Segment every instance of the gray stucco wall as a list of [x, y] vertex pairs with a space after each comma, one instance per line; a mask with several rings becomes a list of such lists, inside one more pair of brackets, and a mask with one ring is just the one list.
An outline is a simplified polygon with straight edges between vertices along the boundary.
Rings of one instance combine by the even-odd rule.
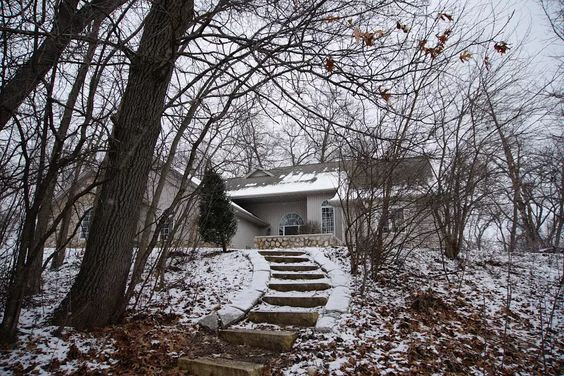
[[[323, 193], [308, 195], [307, 198], [307, 211], [308, 221], [317, 222], [321, 227], [321, 206], [324, 200], [329, 200], [335, 196], [335, 192], [331, 192], [329, 193]], [[338, 239], [342, 239], [342, 217], [340, 208], [334, 206], [335, 220], [335, 235]]]
[[255, 236], [261, 236], [266, 234], [266, 229], [260, 227], [241, 217], [237, 217], [237, 230], [234, 236], [231, 241], [230, 247], [243, 249], [248, 248], [255, 248], [254, 242]]
[[270, 235], [278, 235], [280, 221], [285, 214], [292, 213], [297, 213], [307, 223], [307, 204], [305, 199], [301, 200], [291, 201], [262, 202], [245, 204], [244, 208], [252, 213], [270, 225], [271, 231]]

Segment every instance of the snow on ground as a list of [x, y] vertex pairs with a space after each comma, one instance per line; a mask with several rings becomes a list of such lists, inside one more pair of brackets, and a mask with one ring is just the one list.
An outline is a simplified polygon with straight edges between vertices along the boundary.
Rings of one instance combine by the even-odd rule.
[[[444, 261], [437, 251], [415, 250], [373, 281], [367, 278], [364, 295], [360, 294], [363, 278], [350, 276], [352, 297], [350, 309], [337, 319], [337, 326], [332, 333], [318, 333], [310, 329], [302, 330], [293, 351], [282, 355], [225, 344], [195, 324], [197, 319], [226, 304], [251, 284], [251, 264], [242, 251], [225, 253], [210, 249], [174, 254], [166, 275], [166, 289], [145, 288], [137, 305], [123, 324], [88, 332], [48, 326], [48, 316], [69, 289], [79, 267], [81, 250], [70, 250], [67, 262], [59, 271], [45, 271], [43, 293], [27, 302], [22, 312], [21, 331], [17, 348], [0, 354], [0, 374], [82, 374], [95, 372], [99, 374], [177, 374], [176, 363], [179, 356], [223, 356], [266, 363], [273, 375], [286, 375], [470, 374], [479, 375], [506, 374], [560, 374], [564, 358], [564, 308], [561, 300], [555, 303], [555, 298], [562, 295], [563, 254], [533, 253], [516, 254], [510, 258], [492, 248], [487, 252], [471, 252], [463, 255], [463, 261]], [[350, 268], [345, 249], [317, 249], [346, 271]], [[237, 326], [257, 327], [245, 321]], [[304, 294], [281, 291], [280, 295]], [[507, 310], [508, 292], [512, 300]], [[157, 282], [152, 278], [151, 287]], [[328, 291], [318, 293], [326, 296]]]
[[[530, 253], [514, 255], [510, 258], [498, 252], [464, 254], [464, 262], [443, 261], [437, 251], [417, 250], [379, 277], [377, 281], [367, 281], [364, 296], [359, 295], [363, 278], [353, 278], [353, 298], [349, 313], [341, 315], [332, 334], [307, 332], [298, 339], [295, 350], [280, 361], [280, 368], [285, 375], [316, 374], [320, 375], [437, 374], [449, 373], [482, 375], [501, 374], [560, 374], [564, 357], [564, 308], [561, 301], [554, 302], [562, 291], [563, 254]], [[350, 267], [344, 250], [320, 250], [346, 270]], [[511, 295], [509, 309], [505, 308], [509, 291]]]
[[[79, 269], [83, 249], [68, 249], [66, 263], [57, 271], [47, 270], [44, 274], [43, 292], [27, 301], [22, 311], [18, 343], [15, 349], [3, 351], [0, 356], [0, 374], [51, 374], [56, 372], [62, 374], [93, 372], [111, 368], [127, 357], [123, 354], [116, 355], [118, 347], [116, 341], [131, 341], [126, 332], [140, 329], [148, 335], [156, 328], [145, 322], [157, 317], [156, 325], [164, 325], [163, 330], [155, 335], [148, 345], [157, 349], [167, 332], [173, 327], [191, 326], [201, 316], [228, 302], [230, 298], [249, 283], [252, 274], [251, 265], [247, 258], [240, 252], [223, 253], [216, 249], [201, 249], [194, 252], [188, 251], [175, 254], [171, 259], [166, 275], [166, 289], [152, 290], [155, 279], [150, 280], [151, 286], [145, 287], [137, 305], [130, 314], [133, 329], [110, 328], [88, 332], [77, 332], [69, 328], [60, 328], [48, 325], [49, 316], [68, 291]], [[155, 251], [147, 264], [153, 264], [159, 251]]]

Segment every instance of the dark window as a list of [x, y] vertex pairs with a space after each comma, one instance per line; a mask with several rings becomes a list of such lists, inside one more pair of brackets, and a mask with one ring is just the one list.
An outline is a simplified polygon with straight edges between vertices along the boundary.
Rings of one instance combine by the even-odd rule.
[[162, 241], [166, 241], [169, 237], [172, 232], [173, 226], [173, 217], [171, 216], [167, 218], [160, 231], [160, 238]]
[[321, 206], [321, 233], [335, 233], [335, 221], [334, 208], [330, 205], [326, 199]]
[[87, 209], [82, 218], [80, 225], [79, 239], [84, 240], [86, 240], [88, 237], [91, 225], [92, 219], [92, 208], [88, 209], [88, 211]]
[[304, 225], [303, 219], [299, 215], [294, 213], [287, 214], [281, 219], [279, 229], [279, 235], [295, 235], [299, 234], [300, 227]]
[[403, 230], [404, 222], [404, 212], [402, 208], [395, 208], [389, 210], [388, 217], [384, 220], [383, 230], [386, 232], [399, 232]]

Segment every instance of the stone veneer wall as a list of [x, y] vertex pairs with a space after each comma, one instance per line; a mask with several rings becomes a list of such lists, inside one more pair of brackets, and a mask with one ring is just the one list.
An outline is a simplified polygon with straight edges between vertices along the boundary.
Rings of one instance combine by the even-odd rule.
[[300, 235], [272, 236], [255, 236], [255, 244], [256, 248], [260, 249], [283, 248], [306, 247], [324, 247], [337, 246], [341, 245], [341, 241], [332, 234], [304, 234]]

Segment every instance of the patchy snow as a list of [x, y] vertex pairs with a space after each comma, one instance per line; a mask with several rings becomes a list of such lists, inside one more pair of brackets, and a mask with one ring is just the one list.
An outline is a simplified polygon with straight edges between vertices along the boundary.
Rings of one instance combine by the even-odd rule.
[[[360, 276], [351, 278], [351, 309], [339, 317], [323, 316], [317, 321], [316, 333], [303, 332], [294, 347], [294, 351], [284, 355], [286, 363], [280, 370], [286, 375], [316, 374], [320, 375], [465, 374], [477, 375], [492, 374], [560, 374], [560, 363], [564, 356], [564, 311], [561, 299], [563, 276], [563, 254], [513, 254], [511, 258], [492, 248], [490, 252], [463, 254], [463, 261], [444, 261], [439, 252], [428, 250], [415, 250], [408, 258], [382, 273], [377, 280], [366, 280], [364, 295], [360, 294], [364, 279]], [[346, 271], [350, 266], [344, 250], [318, 250]], [[511, 294], [511, 303], [507, 309], [508, 290]]]
[[[461, 261], [445, 261], [437, 251], [417, 250], [382, 272], [376, 280], [348, 275], [350, 267], [346, 251], [341, 249], [307, 249], [308, 253], [320, 261], [334, 287], [330, 290], [310, 292], [266, 292], [274, 296], [327, 296], [328, 300], [316, 327], [301, 329], [293, 351], [266, 359], [274, 374], [297, 375], [316, 374], [320, 375], [465, 374], [473, 375], [496, 374], [559, 374], [564, 352], [564, 309], [562, 301], [563, 254], [534, 253], [505, 255], [493, 247], [486, 252], [463, 253]], [[151, 289], [158, 282], [151, 279], [125, 324], [89, 332], [49, 326], [48, 316], [68, 291], [78, 270], [82, 250], [71, 250], [66, 263], [59, 271], [45, 271], [43, 293], [27, 301], [22, 312], [21, 330], [17, 347], [0, 355], [0, 374], [86, 374], [95, 372], [144, 374], [157, 371], [166, 374], [174, 374], [177, 357], [187, 354], [222, 354], [226, 351], [239, 351], [236, 356], [242, 356], [254, 350], [237, 346], [222, 346], [215, 336], [199, 330], [196, 321], [203, 315], [215, 310], [228, 320], [230, 314], [242, 312], [256, 297], [252, 266], [265, 267], [253, 251], [221, 252], [215, 249], [204, 249], [194, 252], [182, 252], [172, 256], [165, 279], [165, 289]], [[280, 329], [277, 325], [258, 324], [242, 321], [234, 327]], [[297, 310], [289, 307], [276, 307], [281, 310]], [[310, 284], [320, 280], [301, 280]]]
[[[83, 253], [83, 249], [68, 249], [65, 264], [58, 270], [47, 269], [44, 273], [42, 293], [34, 296], [26, 302], [22, 310], [17, 347], [0, 354], [0, 374], [31, 374], [48, 375], [56, 372], [86, 374], [96, 370], [100, 371], [121, 365], [120, 360], [124, 355], [118, 353], [116, 334], [111, 328], [90, 332], [79, 332], [69, 328], [61, 328], [49, 325], [49, 316], [69, 290], [79, 269]], [[173, 321], [175, 327], [181, 328], [185, 325], [193, 325], [204, 314], [226, 303], [251, 281], [251, 262], [240, 252], [221, 253], [218, 249], [200, 249], [195, 252], [189, 251], [177, 252], [171, 256], [165, 277], [165, 289], [151, 289], [157, 284], [153, 277], [142, 292], [136, 306], [129, 317], [137, 315], [162, 317], [161, 324], [166, 326], [155, 332], [154, 336], [164, 336], [171, 327], [165, 325], [167, 320]], [[155, 250], [148, 263], [154, 263], [160, 250]], [[163, 348], [164, 344], [147, 342], [151, 348]], [[163, 354], [174, 361], [175, 354]], [[53, 251], [46, 250], [46, 258]], [[184, 328], [184, 334], [190, 328]], [[115, 330], [122, 330], [117, 326]]]
[[276, 184], [272, 184], [263, 186], [255, 186], [247, 184], [246, 186], [240, 189], [227, 191], [227, 194], [232, 198], [260, 197], [291, 193], [297, 193], [332, 190], [337, 189], [339, 181], [339, 173], [331, 170], [330, 172], [308, 173], [291, 173], [285, 176], [281, 181]]

